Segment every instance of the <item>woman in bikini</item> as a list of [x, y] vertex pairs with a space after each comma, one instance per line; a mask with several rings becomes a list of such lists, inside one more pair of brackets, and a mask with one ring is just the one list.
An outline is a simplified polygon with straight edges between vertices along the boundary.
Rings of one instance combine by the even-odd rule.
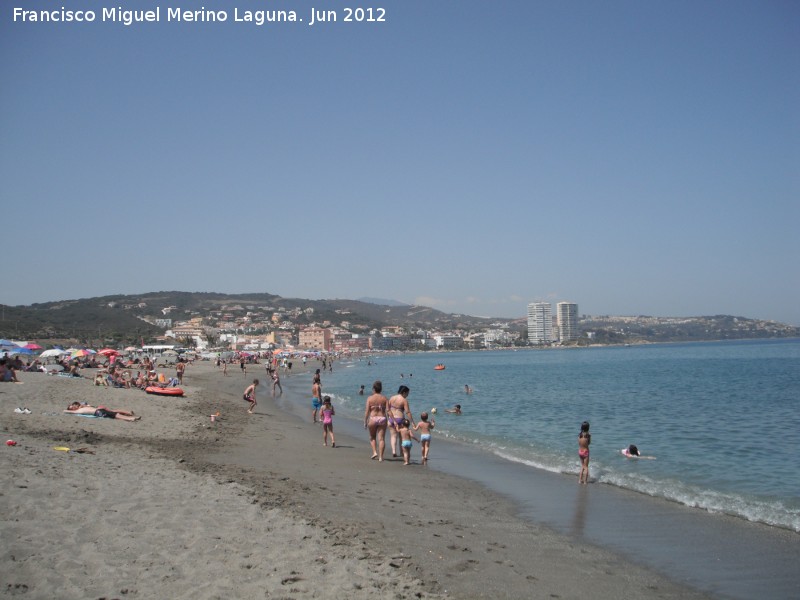
[[387, 426], [387, 415], [388, 401], [386, 397], [382, 395], [382, 385], [381, 381], [375, 381], [373, 385], [373, 394], [369, 396], [366, 402], [364, 418], [364, 427], [369, 429], [370, 443], [372, 450], [372, 459], [377, 459], [382, 462], [385, 449], [385, 434]]
[[589, 432], [590, 425], [588, 421], [584, 421], [581, 426], [578, 440], [579, 446], [579, 454], [580, 464], [579, 483], [587, 484], [589, 475], [589, 458], [590, 454], [589, 450], [589, 446], [591, 442], [591, 435]]
[[401, 450], [399, 446], [400, 438], [398, 431], [403, 419], [407, 418], [412, 425], [414, 424], [413, 418], [407, 400], [410, 390], [407, 386], [401, 385], [398, 390], [398, 393], [390, 398], [388, 402], [388, 423], [391, 428], [390, 433], [390, 446], [393, 457], [401, 456]]

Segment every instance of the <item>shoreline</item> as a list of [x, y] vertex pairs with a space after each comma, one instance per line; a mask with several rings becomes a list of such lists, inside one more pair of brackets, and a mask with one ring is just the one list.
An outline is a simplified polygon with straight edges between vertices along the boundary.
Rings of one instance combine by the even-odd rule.
[[[740, 517], [687, 506], [678, 502], [595, 481], [590, 486], [576, 486], [576, 475], [544, 470], [462, 442], [435, 436], [429, 469], [474, 482], [508, 502], [513, 516], [536, 526], [543, 526], [572, 542], [609, 550], [621, 558], [654, 570], [674, 581], [687, 582], [698, 590], [733, 598], [794, 597], [800, 590], [800, 577], [796, 573], [795, 565], [800, 558], [800, 535], [790, 529], [747, 520]], [[338, 418], [339, 429], [366, 443], [366, 436], [356, 420]], [[416, 444], [412, 450], [412, 460], [418, 459], [419, 451]]]
[[[255, 377], [267, 383], [263, 365], [250, 365], [251, 375], [223, 377], [210, 362], [198, 362], [187, 369], [187, 399], [156, 398], [134, 390], [96, 388], [88, 381], [24, 373], [24, 384], [0, 387], [3, 431], [19, 445], [3, 449], [3, 467], [11, 482], [0, 501], [8, 544], [0, 556], [3, 572], [1, 589], [26, 591], [33, 597], [77, 598], [121, 594], [134, 589], [141, 597], [249, 597], [278, 594], [294, 597], [373, 597], [377, 593], [403, 598], [585, 597], [700, 598], [709, 596], [608, 551], [520, 518], [515, 502], [473, 481], [431, 469], [370, 461], [367, 438], [337, 431], [337, 449], [323, 447], [320, 428], [300, 419], [279, 407], [261, 387], [256, 415], [247, 415], [240, 391]], [[65, 416], [58, 412], [72, 399], [132, 408], [144, 418], [136, 423]], [[284, 382], [283, 402], [308, 404], [302, 387], [307, 378], [299, 367]], [[51, 448], [62, 445], [90, 447], [96, 454], [62, 453]], [[8, 415], [19, 402], [31, 407], [33, 415]], [[220, 410], [222, 418], [212, 425], [207, 415]]]

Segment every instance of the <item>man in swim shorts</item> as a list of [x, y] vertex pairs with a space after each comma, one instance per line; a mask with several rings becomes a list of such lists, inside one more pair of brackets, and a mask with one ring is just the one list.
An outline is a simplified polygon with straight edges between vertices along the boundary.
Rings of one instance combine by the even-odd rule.
[[259, 384], [259, 379], [254, 379], [252, 384], [246, 388], [243, 394], [243, 399], [250, 403], [247, 413], [252, 414], [257, 404], [256, 395], [256, 388]]
[[315, 374], [312, 386], [312, 419], [315, 424], [317, 420], [318, 409], [322, 406], [321, 383], [321, 379], [319, 374]]
[[74, 414], [92, 415], [98, 417], [129, 421], [138, 421], [142, 417], [136, 416], [132, 411], [122, 410], [115, 410], [109, 409], [104, 406], [94, 407], [87, 404], [84, 405], [78, 402], [72, 402], [64, 412]]

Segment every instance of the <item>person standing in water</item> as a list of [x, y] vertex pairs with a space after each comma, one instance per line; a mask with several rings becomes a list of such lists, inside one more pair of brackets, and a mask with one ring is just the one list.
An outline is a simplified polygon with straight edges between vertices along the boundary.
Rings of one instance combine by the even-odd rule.
[[590, 425], [588, 421], [584, 421], [581, 425], [581, 427], [578, 439], [579, 449], [580, 468], [579, 479], [579, 484], [587, 484], [589, 476], [589, 459], [590, 455], [589, 446], [591, 442], [591, 435], [589, 432]]

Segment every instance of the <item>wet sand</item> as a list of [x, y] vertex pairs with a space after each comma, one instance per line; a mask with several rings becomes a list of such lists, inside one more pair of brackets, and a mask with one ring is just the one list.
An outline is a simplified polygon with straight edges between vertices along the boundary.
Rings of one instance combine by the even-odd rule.
[[[247, 598], [256, 597], [305, 598], [487, 598], [699, 598], [705, 595], [613, 553], [517, 516], [518, 505], [475, 482], [434, 469], [371, 460], [367, 437], [338, 432], [336, 449], [323, 446], [320, 426], [310, 423], [310, 406], [305, 420], [278, 408], [262, 385], [256, 414], [248, 415], [241, 393], [254, 376], [266, 383], [263, 365], [251, 366], [248, 377], [231, 368], [226, 378], [210, 362], [199, 362], [187, 369], [187, 398], [162, 398], [134, 390], [98, 388], [91, 381], [22, 373], [23, 384], [0, 384], [0, 426], [6, 439], [18, 441], [16, 447], [2, 446], [2, 466], [5, 483], [0, 501], [3, 523], [0, 594], [39, 598], [138, 597]], [[63, 407], [75, 400], [134, 410], [143, 419], [137, 423], [63, 415]], [[284, 383], [283, 403], [309, 404], [302, 383], [311, 376], [295, 372]], [[28, 406], [32, 415], [14, 414], [16, 406]], [[221, 418], [212, 424], [209, 415], [219, 410]], [[53, 447], [68, 447], [74, 452], [57, 451]], [[93, 454], [73, 451], [85, 447]]]

